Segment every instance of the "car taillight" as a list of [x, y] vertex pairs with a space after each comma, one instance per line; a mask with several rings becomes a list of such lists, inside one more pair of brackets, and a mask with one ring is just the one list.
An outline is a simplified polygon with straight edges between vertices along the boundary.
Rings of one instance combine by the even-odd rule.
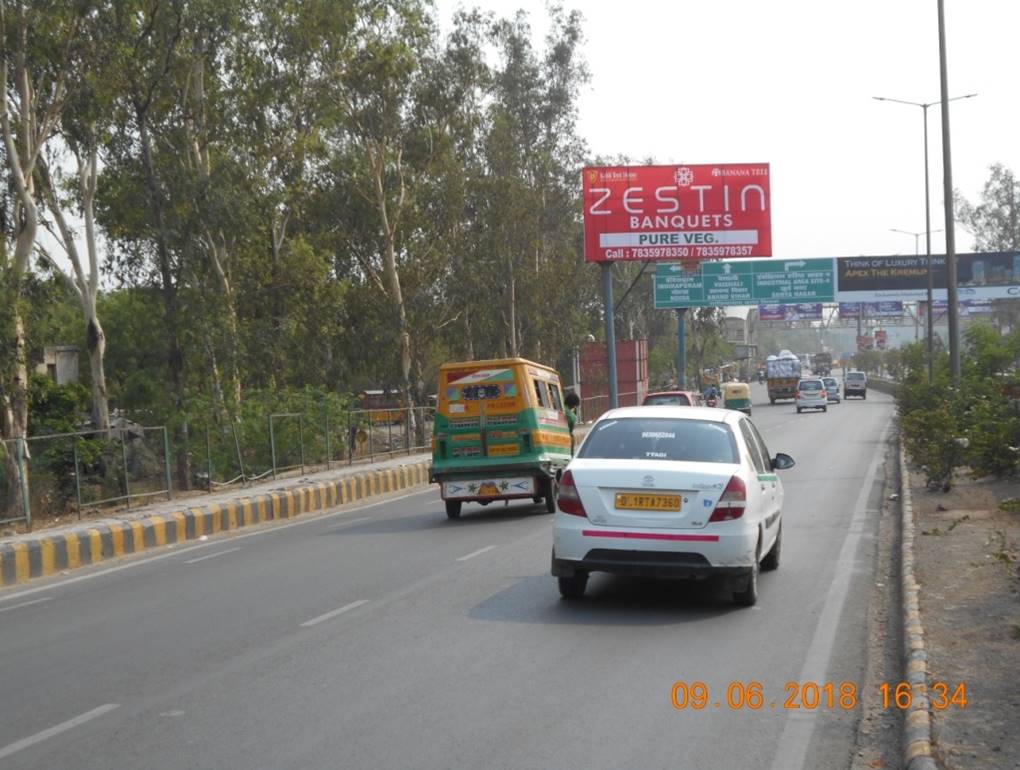
[[801, 398], [801, 394], [799, 390], [797, 392], [796, 390], [795, 397], [796, 399], [800, 399]]
[[827, 392], [826, 390], [822, 390], [821, 392], [821, 396], [822, 398], [826, 398], [827, 396]]
[[559, 510], [566, 514], [587, 517], [586, 512], [581, 500], [573, 479], [572, 473], [569, 469], [563, 475], [560, 480], [557, 498], [557, 503]]
[[710, 518], [710, 522], [719, 522], [737, 519], [742, 516], [746, 508], [746, 487], [742, 479], [734, 475], [727, 484]]

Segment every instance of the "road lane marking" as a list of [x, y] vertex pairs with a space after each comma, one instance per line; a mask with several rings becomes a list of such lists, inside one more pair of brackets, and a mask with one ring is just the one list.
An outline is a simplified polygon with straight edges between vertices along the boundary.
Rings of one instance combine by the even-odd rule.
[[19, 598], [58, 588], [176, 556], [195, 550], [206, 548], [224, 542], [259, 536], [299, 526], [320, 522], [325, 519], [342, 516], [417, 496], [436, 493], [435, 487], [430, 487], [383, 500], [356, 506], [351, 509], [322, 514], [310, 515], [306, 518], [279, 524], [272, 522], [256, 531], [236, 534], [224, 533], [224, 538], [179, 548], [177, 544], [165, 546], [169, 550], [165, 553], [133, 559], [127, 563], [68, 578], [64, 580], [49, 582], [45, 585], [8, 594], [4, 593], [4, 589], [0, 589], [0, 603], [14, 601]]
[[0, 749], [0, 760], [34, 745], [103, 715], [119, 707], [117, 703], [107, 703], [64, 722], [10, 744]]
[[52, 600], [53, 597], [43, 597], [36, 599], [17, 604], [7, 607], [0, 608], [0, 612], [3, 612], [40, 603]]
[[[862, 536], [862, 529], [869, 512], [867, 503], [875, 483], [879, 463], [884, 460], [884, 452], [876, 452], [873, 456], [854, 506], [853, 514], [836, 561], [834, 576], [823, 602], [819, 620], [807, 651], [799, 681], [824, 681], [836, 639], [836, 634], [853, 576], [853, 565]], [[803, 713], [791, 712], [787, 715], [776, 753], [771, 764], [772, 770], [798, 770], [805, 766], [806, 757], [817, 719], [817, 711]], [[880, 445], [884, 445], [889, 431], [888, 423], [881, 433]]]
[[456, 561], [463, 562], [494, 549], [497, 546], [493, 545], [488, 546], [480, 549], [464, 556], [458, 558]]
[[211, 554], [184, 561], [183, 564], [194, 564], [206, 560], [215, 558], [241, 550], [241, 547], [235, 547]]
[[333, 532], [348, 526], [354, 524], [370, 520], [373, 517], [362, 517], [354, 519], [348, 520], [334, 526], [326, 529], [325, 532]]
[[337, 609], [331, 611], [299, 624], [303, 627], [311, 627], [336, 617], [349, 611], [369, 603], [369, 600], [357, 600]]

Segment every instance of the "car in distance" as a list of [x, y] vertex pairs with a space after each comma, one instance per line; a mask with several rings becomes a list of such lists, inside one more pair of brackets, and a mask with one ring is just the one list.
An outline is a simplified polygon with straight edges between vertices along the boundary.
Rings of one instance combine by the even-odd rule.
[[845, 376], [843, 388], [843, 394], [844, 398], [848, 399], [852, 396], [858, 397], [862, 399], [866, 399], [867, 385], [867, 377], [866, 373], [859, 371], [850, 371]]
[[827, 412], [828, 397], [824, 382], [821, 378], [803, 378], [798, 384], [796, 395], [796, 410], [799, 415], [804, 409], [817, 408]]
[[702, 398], [700, 394], [693, 392], [676, 390], [678, 391], [661, 391], [647, 394], [643, 400], [641, 405], [648, 406], [659, 406], [663, 405], [676, 406], [698, 406], [702, 405]]
[[822, 379], [826, 390], [828, 402], [833, 403], [840, 403], [841, 400], [838, 380], [834, 377], [823, 377]]
[[794, 466], [794, 460], [784, 453], [771, 456], [753, 422], [740, 412], [702, 407], [628, 407], [608, 411], [596, 421], [561, 478], [553, 527], [552, 574], [557, 578], [561, 595], [569, 599], [582, 597], [591, 572], [653, 577], [698, 579], [725, 578], [735, 602], [749, 607], [757, 601], [759, 569], [778, 569], [781, 548], [783, 488], [776, 471]]

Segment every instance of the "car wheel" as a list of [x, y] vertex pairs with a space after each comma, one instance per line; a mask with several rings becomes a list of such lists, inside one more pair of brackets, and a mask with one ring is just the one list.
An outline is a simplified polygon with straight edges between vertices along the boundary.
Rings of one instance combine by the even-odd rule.
[[780, 562], [782, 528], [781, 523], [773, 545], [771, 549], [761, 561], [761, 569], [767, 571], [772, 571], [778, 569]]
[[546, 488], [545, 500], [547, 513], [555, 514], [557, 509], [556, 498], [558, 489], [558, 485], [556, 481], [552, 479], [549, 479], [545, 486]]
[[462, 501], [458, 500], [446, 500], [445, 503], [446, 512], [449, 519], [457, 519], [461, 516]]
[[800, 414], [802, 410], [801, 410], [800, 406], [799, 408], [798, 406], [796, 410], [797, 414]]
[[534, 495], [532, 499], [535, 504], [542, 502], [543, 498], [541, 495]]
[[862, 394], [861, 397], [862, 400], [866, 400], [866, 394]]
[[576, 572], [572, 577], [558, 577], [558, 585], [561, 596], [566, 599], [580, 599], [583, 595], [585, 591], [588, 578], [588, 573], [584, 572]]
[[770, 398], [770, 404], [773, 405], [775, 404], [776, 399], [774, 398]]
[[746, 586], [742, 591], [734, 592], [732, 595], [734, 603], [740, 606], [750, 607], [756, 603], [758, 596], [758, 584], [759, 566], [756, 560], [754, 564], [750, 569], [746, 579]]
[[823, 406], [822, 409], [823, 412], [827, 412], [827, 406]]

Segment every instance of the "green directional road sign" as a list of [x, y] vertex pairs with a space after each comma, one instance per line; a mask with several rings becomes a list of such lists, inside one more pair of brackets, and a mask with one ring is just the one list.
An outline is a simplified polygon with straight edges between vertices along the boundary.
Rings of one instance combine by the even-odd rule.
[[789, 303], [828, 302], [835, 300], [835, 262], [831, 257], [793, 260], [769, 259], [702, 263], [698, 271], [685, 271], [680, 264], [658, 264], [655, 277], [655, 307], [661, 309], [690, 307]]

